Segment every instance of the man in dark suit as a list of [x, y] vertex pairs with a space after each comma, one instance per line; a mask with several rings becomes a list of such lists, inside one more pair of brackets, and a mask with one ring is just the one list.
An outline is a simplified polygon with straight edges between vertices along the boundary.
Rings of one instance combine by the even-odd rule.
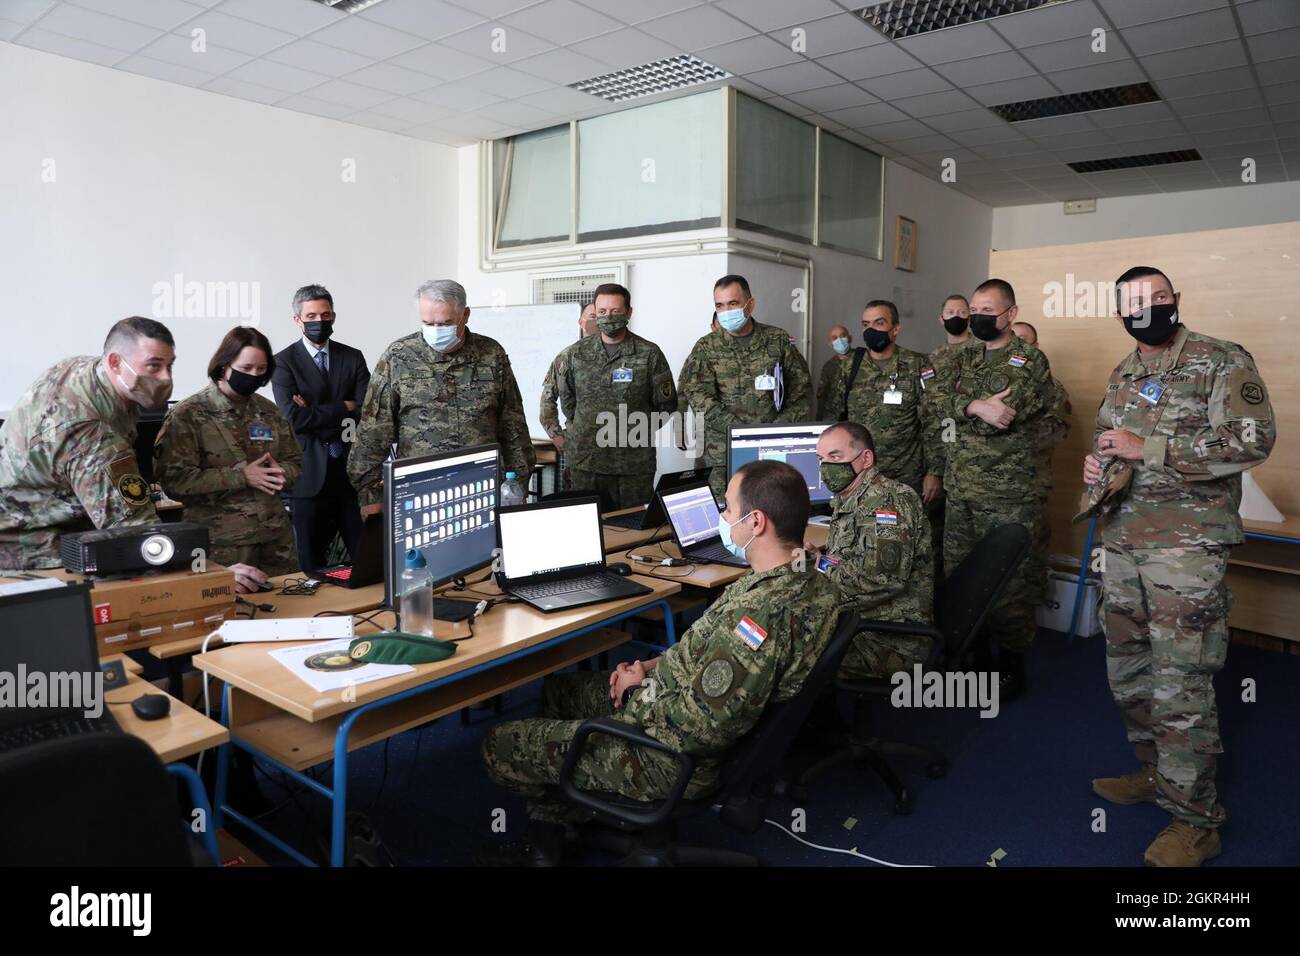
[[272, 387], [277, 405], [290, 422], [304, 453], [301, 477], [288, 492], [300, 566], [305, 571], [325, 567], [328, 548], [337, 531], [351, 554], [355, 555], [362, 527], [356, 491], [347, 477], [347, 460], [353, 434], [371, 376], [361, 351], [331, 340], [335, 319], [332, 295], [321, 285], [308, 285], [298, 290], [293, 298], [294, 320], [303, 337], [278, 353]]

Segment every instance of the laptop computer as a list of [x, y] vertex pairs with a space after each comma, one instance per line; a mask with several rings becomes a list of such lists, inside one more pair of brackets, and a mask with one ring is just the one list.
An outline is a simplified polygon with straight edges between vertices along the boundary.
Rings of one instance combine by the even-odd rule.
[[707, 482], [713, 469], [709, 466], [662, 474], [657, 481], [652, 498], [644, 510], [627, 514], [602, 518], [604, 524], [626, 530], [653, 530], [666, 520], [659, 498], [659, 493], [668, 492], [680, 487], [700, 481]]
[[722, 543], [718, 527], [720, 512], [711, 489], [707, 483], [697, 483], [659, 496], [669, 521], [676, 542], [684, 557], [690, 560], [748, 568], [748, 562], [731, 554]]
[[[80, 583], [0, 597], [0, 671], [11, 675], [18, 696], [13, 705], [0, 707], [0, 752], [10, 751], [50, 740], [82, 733], [115, 732], [120, 729], [98, 692], [102, 686], [95, 680], [100, 670], [88, 584]], [[40, 698], [32, 697], [32, 676], [44, 675], [45, 694]], [[84, 713], [102, 708], [102, 714], [88, 718]]]
[[369, 515], [363, 522], [356, 553], [351, 563], [339, 564], [319, 569], [312, 573], [312, 577], [349, 589], [363, 587], [384, 581], [384, 524], [382, 515]]
[[496, 522], [501, 565], [496, 578], [503, 592], [518, 597], [543, 613], [652, 593], [652, 589], [606, 570], [598, 497], [588, 497], [499, 507]]

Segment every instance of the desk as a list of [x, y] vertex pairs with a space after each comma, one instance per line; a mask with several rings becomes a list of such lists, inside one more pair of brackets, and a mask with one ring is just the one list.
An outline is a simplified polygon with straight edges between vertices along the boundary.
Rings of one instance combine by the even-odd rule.
[[1229, 556], [1226, 582], [1234, 597], [1229, 619], [1229, 626], [1294, 641], [1300, 641], [1300, 546], [1300, 518], [1288, 517], [1281, 522], [1271, 523], [1244, 521], [1243, 525], [1246, 541], [1232, 549]]
[[[236, 644], [203, 654], [193, 660], [202, 672], [223, 681], [223, 719], [231, 733], [230, 742], [220, 750], [215, 803], [218, 827], [226, 813], [306, 866], [311, 860], [226, 803], [230, 748], [235, 745], [275, 765], [332, 802], [331, 865], [343, 865], [348, 753], [502, 693], [616, 646], [630, 638], [609, 626], [656, 606], [664, 609], [668, 643], [676, 641], [666, 598], [680, 591], [676, 583], [640, 576], [653, 591], [647, 595], [545, 615], [524, 604], [499, 605], [475, 622], [475, 637], [460, 643], [451, 659], [416, 667], [412, 673], [320, 694], [270, 657], [266, 645]], [[302, 771], [333, 758], [333, 786], [328, 788]], [[449, 634], [465, 625], [446, 625]]]

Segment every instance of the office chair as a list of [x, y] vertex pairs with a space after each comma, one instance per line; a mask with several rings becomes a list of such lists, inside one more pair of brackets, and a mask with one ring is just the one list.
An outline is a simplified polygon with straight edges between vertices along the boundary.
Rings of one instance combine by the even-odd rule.
[[185, 820], [178, 811], [175, 783], [153, 750], [141, 739], [124, 733], [106, 732], [60, 738], [0, 754], [0, 821], [0, 866], [189, 866], [208, 862], [192, 841]]
[[[957, 671], [975, 648], [987, 618], [1030, 548], [1029, 532], [1020, 524], [998, 526], [981, 539], [947, 579], [937, 606], [936, 625], [908, 622], [862, 621], [859, 630], [924, 636], [932, 640], [924, 671]], [[833, 768], [849, 762], [874, 770], [895, 797], [894, 812], [900, 815], [911, 814], [912, 794], [885, 758], [892, 755], [913, 756], [927, 761], [927, 773], [933, 780], [945, 776], [950, 762], [943, 753], [906, 743], [884, 740], [874, 734], [871, 707], [874, 702], [888, 701], [894, 686], [889, 678], [870, 678], [862, 680], [834, 680], [834, 690], [854, 697], [853, 723], [844, 746], [808, 767], [793, 785], [782, 784], [778, 789], [800, 802], [808, 798], [807, 787]]]
[[[853, 637], [861, 630], [856, 612], [846, 611], [840, 614], [832, 637], [798, 693], [787, 701], [768, 705], [757, 724], [724, 759], [719, 790], [704, 798], [686, 799], [684, 795], [695, 767], [695, 757], [677, 751], [634, 726], [608, 717], [588, 719], [580, 725], [561, 768], [558, 795], [588, 812], [588, 819], [582, 835], [585, 842], [622, 854], [621, 865], [686, 865], [757, 866], [758, 860], [751, 855], [725, 849], [683, 846], [675, 840], [677, 822], [720, 804], [722, 821], [746, 834], [756, 833], [763, 821], [768, 792], [790, 747], [821, 692], [828, 688]], [[604, 733], [675, 757], [679, 770], [669, 795], [661, 800], [637, 801], [614, 794], [578, 790], [573, 781], [573, 773], [589, 737]]]

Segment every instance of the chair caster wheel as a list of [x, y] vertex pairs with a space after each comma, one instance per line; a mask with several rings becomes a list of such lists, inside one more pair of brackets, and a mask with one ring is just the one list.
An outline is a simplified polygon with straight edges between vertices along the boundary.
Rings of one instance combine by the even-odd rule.
[[932, 779], [939, 779], [945, 776], [949, 768], [948, 761], [936, 761], [927, 765], [926, 770], [927, 776]]

